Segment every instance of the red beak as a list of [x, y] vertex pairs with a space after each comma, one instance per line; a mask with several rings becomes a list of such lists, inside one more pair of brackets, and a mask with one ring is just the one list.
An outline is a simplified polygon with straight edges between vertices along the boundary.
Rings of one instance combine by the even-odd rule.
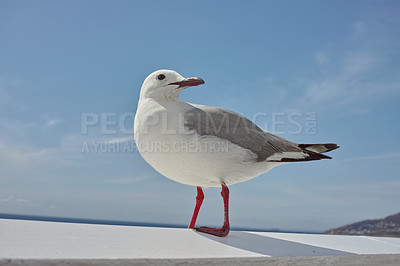
[[179, 88], [183, 88], [186, 87], [197, 86], [205, 83], [203, 79], [197, 77], [193, 77], [191, 78], [187, 78], [183, 80], [178, 82], [171, 83], [168, 85], [179, 85], [178, 89]]

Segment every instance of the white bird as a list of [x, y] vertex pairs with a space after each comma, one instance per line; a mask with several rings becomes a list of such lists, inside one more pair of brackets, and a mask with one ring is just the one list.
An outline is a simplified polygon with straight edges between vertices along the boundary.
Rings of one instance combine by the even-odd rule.
[[[228, 211], [229, 190], [227, 186], [251, 179], [270, 170], [274, 167], [289, 162], [331, 159], [331, 157], [321, 154], [338, 148], [337, 144], [297, 144], [264, 131], [240, 114], [221, 108], [188, 103], [179, 100], [180, 93], [187, 87], [205, 84], [201, 78], [185, 78], [173, 70], [158, 70], [149, 75], [142, 84], [134, 125], [134, 138], [139, 151], [145, 161], [165, 177], [180, 183], [197, 187], [196, 206], [189, 227], [198, 231], [218, 236], [227, 236], [230, 229]], [[225, 217], [223, 227], [218, 229], [206, 227], [195, 228], [195, 224], [199, 210], [204, 198], [202, 187], [222, 187], [222, 195], [224, 202], [224, 211]]]

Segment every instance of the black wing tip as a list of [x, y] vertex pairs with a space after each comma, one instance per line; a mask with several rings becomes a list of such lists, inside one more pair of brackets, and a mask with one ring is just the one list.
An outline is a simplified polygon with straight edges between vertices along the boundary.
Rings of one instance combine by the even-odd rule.
[[332, 157], [322, 154], [317, 153], [310, 151], [306, 151], [308, 150], [304, 151], [308, 154], [308, 157], [304, 158], [297, 159], [295, 158], [283, 158], [280, 160], [273, 161], [276, 162], [296, 162], [307, 161], [311, 161], [325, 159], [332, 159]]
[[321, 153], [324, 153], [329, 152], [336, 149], [340, 148], [340, 146], [334, 143], [328, 143], [324, 144], [298, 144], [298, 147], [302, 149], [303, 151], [307, 151], [308, 150], [307, 148], [312, 146], [323, 145], [326, 150]]
[[333, 158], [324, 154], [318, 153], [311, 151], [307, 150], [303, 150], [303, 152], [307, 153], [308, 156], [304, 158], [283, 158], [279, 160], [268, 160], [268, 162], [295, 162], [312, 161], [326, 159], [331, 159]]
[[323, 156], [319, 159], [332, 159], [332, 157], [322, 154], [318, 154]]
[[[326, 159], [331, 159], [333, 158], [324, 154], [323, 153], [331, 151], [341, 147], [334, 143], [326, 143], [328, 144], [298, 144], [298, 146], [302, 151], [308, 155], [307, 157], [303, 158], [283, 158], [279, 160], [267, 160], [270, 162], [293, 162], [310, 161]], [[316, 146], [318, 145], [318, 146], [322, 145], [326, 149], [321, 152], [312, 151], [311, 149], [306, 149], [309, 147]]]
[[326, 144], [323, 144], [327, 150], [326, 152], [327, 152], [340, 148], [340, 146], [334, 143], [330, 143]]

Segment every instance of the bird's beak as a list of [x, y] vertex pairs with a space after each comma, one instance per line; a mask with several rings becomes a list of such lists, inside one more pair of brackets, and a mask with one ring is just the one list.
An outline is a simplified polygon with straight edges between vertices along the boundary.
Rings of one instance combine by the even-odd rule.
[[171, 83], [168, 85], [176, 85], [180, 86], [177, 88], [184, 88], [193, 86], [197, 86], [205, 83], [203, 79], [196, 77], [190, 77], [192, 78], [187, 78], [183, 80], [178, 82]]

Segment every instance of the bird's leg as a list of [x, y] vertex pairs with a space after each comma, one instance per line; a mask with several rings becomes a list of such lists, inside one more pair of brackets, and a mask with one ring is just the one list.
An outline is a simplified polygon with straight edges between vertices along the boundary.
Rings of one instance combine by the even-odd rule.
[[229, 208], [228, 210], [229, 204], [229, 190], [225, 183], [221, 183], [222, 188], [221, 195], [222, 195], [224, 203], [224, 223], [222, 228], [212, 228], [206, 227], [194, 228], [198, 231], [201, 232], [206, 233], [220, 237], [224, 237], [228, 235], [230, 230], [229, 219]]
[[196, 204], [192, 218], [190, 224], [188, 228], [190, 229], [194, 229], [198, 214], [204, 198], [204, 195], [201, 187], [197, 187], [197, 191]]

